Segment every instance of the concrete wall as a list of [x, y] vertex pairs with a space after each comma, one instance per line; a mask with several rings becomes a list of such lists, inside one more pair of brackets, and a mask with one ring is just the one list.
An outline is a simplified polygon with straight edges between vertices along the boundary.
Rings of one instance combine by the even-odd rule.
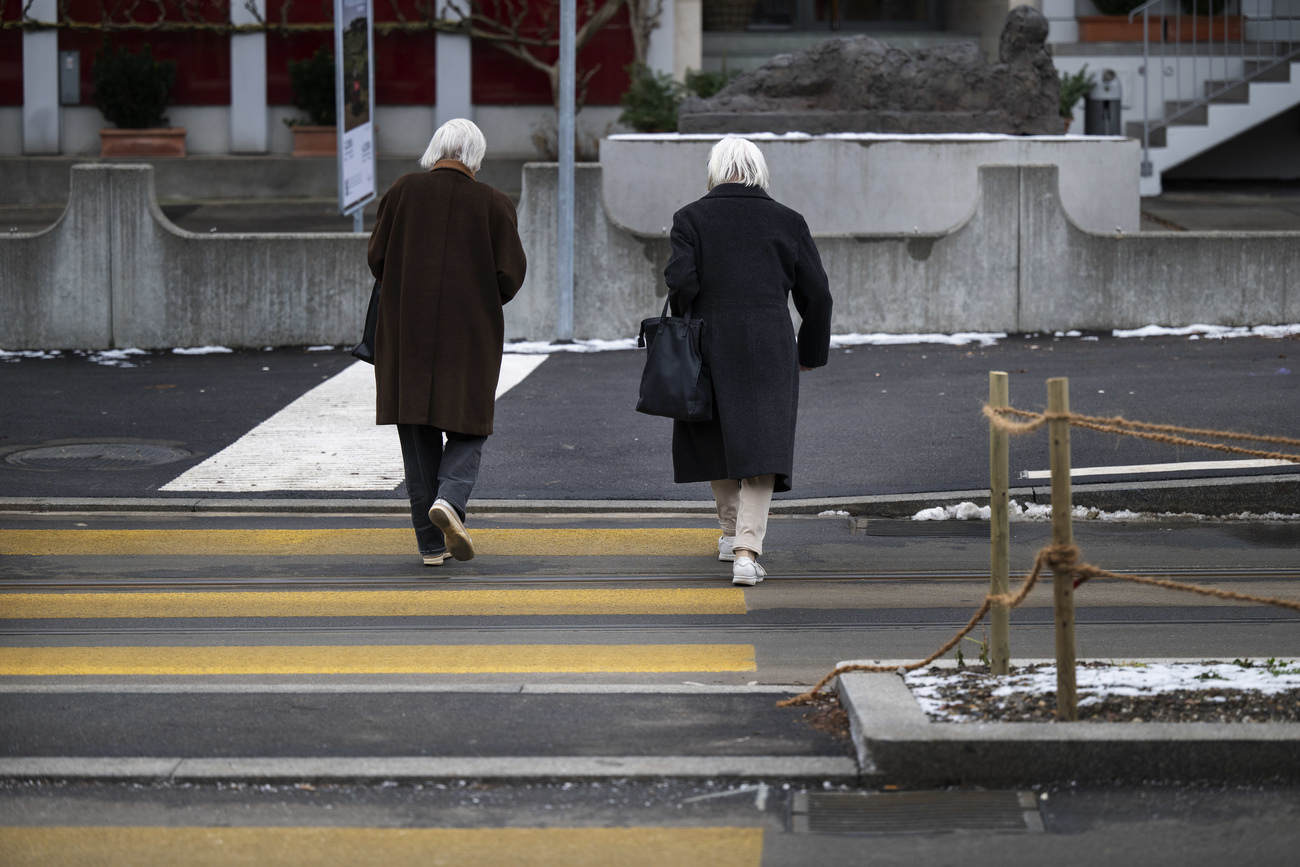
[[[1300, 233], [1093, 233], [1077, 227], [1062, 207], [1057, 166], [997, 165], [979, 167], [977, 197], [966, 220], [942, 232], [814, 234], [835, 296], [835, 332], [1034, 331], [1129, 328], [1150, 324], [1183, 325], [1202, 323], [1228, 325], [1282, 324], [1300, 321]], [[609, 337], [634, 334], [641, 318], [656, 314], [666, 291], [661, 274], [668, 255], [666, 232], [636, 232], [599, 207], [600, 189], [608, 190], [599, 165], [582, 165], [577, 168], [577, 262], [575, 294], [575, 334], [579, 337]], [[553, 269], [555, 167], [546, 163], [526, 165], [520, 219], [530, 260], [529, 282], [511, 336], [550, 335], [555, 299]]]
[[[966, 220], [977, 205], [977, 166], [994, 163], [1051, 164], [1060, 167], [1061, 193], [1067, 212], [1076, 223], [1093, 231], [1140, 230], [1139, 170], [1141, 149], [1135, 141], [1112, 137], [972, 135], [921, 136], [917, 135], [842, 134], [831, 136], [777, 135], [747, 135], [760, 146], [771, 173], [771, 195], [804, 214], [814, 234], [948, 231]], [[707, 192], [707, 154], [720, 135], [617, 135], [602, 141], [600, 161], [604, 169], [604, 199], [611, 218], [635, 231], [655, 233], [670, 225], [673, 212]]]
[[0, 236], [0, 346], [19, 348], [157, 348], [216, 344], [237, 347], [356, 342], [372, 285], [365, 262], [366, 235], [201, 235], [180, 231], [163, 216], [155, 201], [151, 166], [100, 164], [74, 167], [69, 205], [60, 221], [42, 233]]
[[[979, 194], [967, 220], [943, 232], [818, 234], [816, 239], [835, 296], [835, 332], [1033, 331], [1128, 328], [1149, 324], [1279, 325], [1300, 320], [1300, 233], [1092, 233], [1075, 226], [1062, 207], [1056, 166], [994, 165], [979, 168]], [[97, 164], [73, 168], [70, 204], [57, 225], [39, 234], [0, 235], [0, 347], [7, 349], [272, 345], [355, 342], [369, 293], [364, 235], [202, 235], [183, 232], [165, 220], [154, 199], [153, 170], [149, 165]], [[670, 250], [665, 234], [634, 232], [611, 218], [603, 203], [602, 168], [586, 163], [577, 169], [575, 336], [611, 338], [635, 334], [641, 319], [657, 314], [667, 290], [661, 275]], [[530, 262], [527, 284], [506, 311], [506, 338], [547, 339], [554, 335], [555, 164], [529, 164], [525, 168], [519, 224]]]

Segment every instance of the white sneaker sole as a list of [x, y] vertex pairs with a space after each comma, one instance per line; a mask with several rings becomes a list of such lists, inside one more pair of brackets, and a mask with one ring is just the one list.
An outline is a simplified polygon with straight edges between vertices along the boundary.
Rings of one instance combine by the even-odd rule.
[[429, 517], [432, 523], [440, 529], [444, 534], [450, 555], [457, 561], [470, 561], [475, 555], [473, 544], [461, 521], [452, 508], [440, 503], [435, 503], [429, 512]]
[[754, 576], [735, 576], [732, 580], [733, 585], [744, 586], [754, 586], [762, 581], [762, 577]]
[[444, 552], [434, 555], [421, 555], [425, 566], [433, 567], [442, 565], [446, 559], [450, 556], [449, 552]]

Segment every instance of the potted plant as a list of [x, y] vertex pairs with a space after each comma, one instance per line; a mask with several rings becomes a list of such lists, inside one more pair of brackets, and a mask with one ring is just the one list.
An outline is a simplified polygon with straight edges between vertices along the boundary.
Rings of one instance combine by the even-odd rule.
[[337, 154], [337, 143], [334, 58], [332, 51], [322, 46], [310, 57], [300, 61], [289, 61], [288, 66], [294, 106], [307, 113], [308, 119], [288, 118], [284, 121], [293, 131], [293, 156], [333, 156]]
[[[1082, 16], [1078, 17], [1080, 42], [1120, 42], [1143, 41], [1143, 21], [1141, 17], [1129, 22], [1128, 14], [1147, 0], [1093, 0], [1101, 15], [1095, 16]], [[1159, 16], [1152, 16], [1149, 22], [1152, 41], [1159, 41], [1161, 29], [1161, 20]]]
[[1073, 120], [1072, 107], [1082, 98], [1086, 96], [1095, 82], [1095, 76], [1087, 72], [1087, 63], [1076, 73], [1068, 73], [1061, 76], [1060, 81], [1060, 91], [1059, 112], [1064, 122], [1064, 130], [1067, 134]]
[[137, 53], [117, 48], [106, 41], [96, 54], [92, 70], [95, 103], [105, 118], [118, 128], [100, 130], [102, 156], [108, 157], [182, 157], [186, 155], [185, 144], [186, 128], [167, 128], [168, 120], [164, 113], [176, 76], [176, 61], [158, 61], [153, 58], [148, 43]]

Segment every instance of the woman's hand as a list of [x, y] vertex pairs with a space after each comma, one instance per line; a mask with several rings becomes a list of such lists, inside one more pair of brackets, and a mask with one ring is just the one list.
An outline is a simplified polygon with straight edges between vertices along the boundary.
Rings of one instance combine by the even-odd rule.
[[799, 365], [800, 372], [808, 372], [813, 370], [815, 368]]

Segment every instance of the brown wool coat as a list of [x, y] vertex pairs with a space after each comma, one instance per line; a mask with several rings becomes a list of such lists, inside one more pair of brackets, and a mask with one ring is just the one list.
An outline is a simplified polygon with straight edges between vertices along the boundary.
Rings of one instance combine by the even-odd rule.
[[382, 198], [368, 250], [369, 268], [382, 285], [376, 335], [377, 424], [422, 424], [465, 434], [492, 434], [495, 391], [500, 371], [504, 334], [502, 308], [518, 291], [525, 277], [526, 257], [518, 234], [515, 208], [507, 196], [478, 181], [458, 162], [444, 159], [429, 172], [403, 175]]

